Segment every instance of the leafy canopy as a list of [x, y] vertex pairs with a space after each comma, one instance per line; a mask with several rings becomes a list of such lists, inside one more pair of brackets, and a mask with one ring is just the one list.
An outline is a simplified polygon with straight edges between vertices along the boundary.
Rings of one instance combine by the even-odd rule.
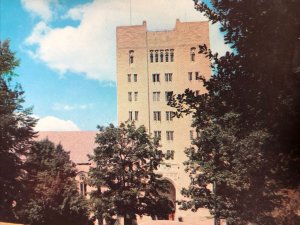
[[191, 185], [182, 191], [184, 195], [191, 197], [191, 201], [183, 201], [181, 206], [185, 209], [190, 208], [196, 211], [199, 207], [207, 207], [218, 218], [226, 218], [229, 224], [246, 224], [250, 222], [261, 224], [276, 224], [272, 210], [281, 205], [283, 188], [296, 188], [299, 184], [299, 167], [300, 163], [299, 150], [299, 115], [300, 111], [299, 84], [299, 69], [295, 68], [299, 64], [295, 58], [300, 35], [299, 30], [300, 8], [299, 1], [289, 0], [278, 0], [274, 1], [260, 0], [246, 1], [224, 0], [217, 0], [207, 4], [203, 2], [195, 1], [195, 8], [206, 15], [213, 23], [219, 22], [221, 26], [221, 31], [225, 32], [225, 42], [231, 45], [234, 51], [221, 57], [214, 53], [204, 45], [199, 45], [199, 53], [204, 54], [211, 59], [213, 75], [210, 80], [202, 79], [207, 92], [195, 97], [192, 90], [187, 90], [169, 103], [178, 109], [177, 116], [192, 113], [194, 120], [193, 125], [201, 135], [193, 142], [194, 147], [185, 150], [189, 159], [185, 164], [191, 178]]
[[26, 196], [24, 196], [22, 204], [19, 209], [19, 213], [22, 222], [30, 223], [32, 225], [77, 225], [81, 225], [88, 224], [89, 220], [89, 212], [86, 199], [78, 193], [75, 177], [77, 172], [74, 163], [70, 160], [69, 153], [65, 151], [61, 145], [56, 146], [48, 140], [42, 140], [44, 141], [35, 142], [31, 147], [25, 163], [25, 168], [27, 172], [25, 181], [26, 189]]
[[166, 192], [168, 187], [165, 181], [160, 179], [161, 175], [155, 173], [163, 159], [163, 154], [158, 148], [158, 144], [152, 141], [146, 131], [144, 126], [136, 128], [132, 122], [125, 124], [121, 124], [118, 128], [113, 125], [106, 127], [100, 127], [96, 139], [98, 146], [94, 151], [93, 155], [89, 156], [93, 166], [90, 169], [89, 175], [90, 179], [90, 185], [97, 189], [90, 195], [93, 202], [95, 214], [98, 218], [104, 217], [109, 222], [116, 218], [116, 216], [125, 216], [125, 224], [129, 223], [138, 215], [157, 215], [156, 206], [161, 199], [163, 199], [162, 193]]
[[22, 159], [26, 154], [32, 138], [35, 134], [33, 128], [36, 122], [36, 120], [31, 117], [31, 109], [27, 109], [23, 108], [24, 99], [23, 97], [24, 93], [20, 85], [15, 83], [13, 80], [14, 75], [14, 69], [19, 65], [19, 61], [15, 58], [15, 54], [10, 50], [9, 41], [0, 42], [0, 221], [15, 221], [16, 219], [14, 209], [22, 195], [23, 186], [22, 183], [22, 178], [24, 174]]

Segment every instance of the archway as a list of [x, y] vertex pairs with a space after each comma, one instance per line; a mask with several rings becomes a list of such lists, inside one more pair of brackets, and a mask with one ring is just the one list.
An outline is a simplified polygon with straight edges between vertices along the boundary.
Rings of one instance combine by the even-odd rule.
[[168, 193], [162, 193], [163, 197], [158, 203], [157, 206], [157, 210], [158, 212], [155, 219], [162, 220], [174, 220], [175, 216], [176, 206], [176, 190], [174, 185], [173, 182], [168, 179], [164, 178], [164, 182], [165, 181], [168, 183], [169, 187]]

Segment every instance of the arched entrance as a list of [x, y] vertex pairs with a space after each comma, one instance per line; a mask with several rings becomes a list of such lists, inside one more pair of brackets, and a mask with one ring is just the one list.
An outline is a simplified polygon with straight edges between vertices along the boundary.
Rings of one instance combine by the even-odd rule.
[[166, 181], [169, 186], [169, 188], [168, 193], [164, 193], [161, 195], [165, 196], [161, 199], [160, 200], [157, 205], [157, 210], [158, 212], [155, 219], [162, 220], [174, 220], [175, 216], [176, 206], [176, 191], [175, 187], [172, 182], [168, 179], [164, 179], [164, 181]]

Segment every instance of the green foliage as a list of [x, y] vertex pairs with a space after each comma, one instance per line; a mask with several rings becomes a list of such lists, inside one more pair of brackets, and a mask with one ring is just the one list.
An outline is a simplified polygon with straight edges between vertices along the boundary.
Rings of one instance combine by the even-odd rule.
[[127, 124], [121, 124], [118, 129], [112, 125], [106, 128], [100, 127], [96, 139], [98, 146], [94, 151], [94, 155], [89, 157], [92, 162], [92, 166], [89, 173], [90, 181], [90, 185], [97, 189], [91, 194], [91, 198], [94, 204], [94, 213], [97, 218], [105, 218], [109, 223], [117, 216], [125, 216], [125, 223], [129, 222], [138, 215], [157, 215], [156, 207], [157, 203], [162, 199], [161, 193], [166, 192], [168, 188], [167, 182], [160, 179], [161, 175], [155, 173], [163, 158], [163, 154], [158, 148], [158, 144], [152, 141], [143, 126], [136, 128], [132, 122]]
[[83, 225], [88, 223], [88, 218], [89, 214], [88, 209], [87, 202], [83, 196], [78, 193], [77, 186], [75, 178], [76, 174], [75, 164], [70, 160], [68, 152], [64, 151], [61, 145], [55, 146], [52, 142], [45, 140], [33, 144], [26, 159], [25, 166], [27, 173], [25, 181], [26, 189], [26, 196], [24, 196], [22, 203], [19, 208], [19, 213], [22, 222], [29, 223], [33, 225], [72, 225]]
[[182, 201], [182, 207], [196, 210], [201, 207], [207, 207], [217, 217], [226, 218], [229, 224], [246, 224], [250, 222], [261, 224], [277, 224], [272, 211], [282, 204], [282, 196], [280, 191], [284, 188], [297, 188], [300, 180], [299, 132], [300, 125], [299, 70], [294, 68], [297, 40], [300, 36], [299, 30], [300, 12], [299, 1], [289, 0], [284, 1], [280, 0], [273, 1], [259, 0], [247, 1], [219, 0], [212, 1], [211, 5], [201, 2], [195, 1], [195, 8], [206, 15], [213, 23], [220, 22], [221, 30], [225, 32], [225, 42], [231, 45], [234, 53], [227, 52], [225, 56], [219, 57], [217, 53], [213, 53], [205, 45], [199, 46], [199, 53], [205, 54], [212, 62], [213, 77], [209, 80], [201, 79], [208, 92], [195, 97], [193, 91], [187, 90], [169, 103], [178, 110], [177, 116], [192, 113], [194, 120], [193, 125], [201, 135], [194, 142], [194, 147], [186, 150], [189, 160], [185, 163], [191, 178], [191, 185], [182, 191], [184, 195], [191, 197], [192, 201]]
[[12, 81], [14, 74], [14, 70], [19, 64], [19, 63], [14, 54], [10, 50], [8, 40], [0, 43], [0, 221], [15, 221], [14, 205], [15, 206], [22, 194], [22, 179], [24, 172], [22, 169], [22, 162], [21, 158], [25, 155], [31, 140], [35, 133], [33, 130], [36, 120], [31, 117], [31, 109], [24, 109], [22, 105], [24, 101], [23, 96], [24, 92], [22, 91], [21, 86]]

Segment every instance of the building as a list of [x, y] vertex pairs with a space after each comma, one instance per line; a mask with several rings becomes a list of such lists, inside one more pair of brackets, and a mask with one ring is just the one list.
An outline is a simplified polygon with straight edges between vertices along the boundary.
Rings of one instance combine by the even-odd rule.
[[56, 145], [60, 144], [63, 146], [64, 150], [70, 153], [70, 159], [76, 164], [76, 168], [78, 172], [76, 179], [78, 182], [78, 188], [80, 193], [88, 197], [89, 192], [93, 189], [87, 185], [86, 180], [90, 166], [91, 165], [88, 159], [88, 154], [93, 154], [93, 151], [97, 146], [95, 142], [97, 131], [62, 131], [64, 132], [58, 131], [44, 131], [38, 133], [37, 140], [42, 140], [47, 139], [56, 144]]
[[[181, 189], [188, 186], [189, 182], [189, 177], [184, 171], [184, 167], [182, 163], [187, 159], [183, 150], [191, 145], [191, 141], [197, 134], [191, 127], [191, 117], [187, 116], [181, 119], [173, 118], [174, 113], [174, 109], [167, 105], [168, 99], [174, 94], [178, 94], [182, 93], [188, 88], [195, 91], [195, 95], [206, 92], [200, 80], [200, 76], [207, 78], [211, 77], [210, 61], [201, 54], [197, 54], [199, 44], [205, 44], [209, 47], [209, 22], [181, 22], [177, 20], [174, 30], [162, 31], [148, 31], [146, 21], [141, 25], [117, 27], [117, 74], [118, 122], [135, 121], [137, 126], [144, 125], [152, 136], [160, 139], [163, 151], [171, 156], [169, 160], [160, 168], [160, 173], [173, 184], [173, 191], [170, 192], [170, 199], [174, 202], [183, 198], [180, 193]], [[177, 205], [175, 215], [175, 220], [181, 217], [185, 221], [204, 221], [211, 217], [208, 211], [203, 209], [196, 213], [180, 211]]]

